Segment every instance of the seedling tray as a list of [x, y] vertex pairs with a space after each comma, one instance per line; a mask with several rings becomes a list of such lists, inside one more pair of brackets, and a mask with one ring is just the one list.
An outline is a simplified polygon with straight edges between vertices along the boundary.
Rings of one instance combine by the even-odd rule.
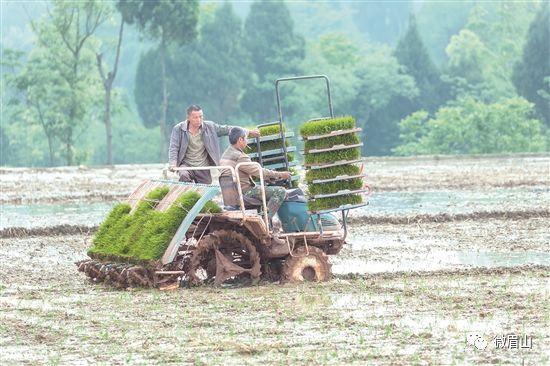
[[325, 198], [341, 196], [345, 195], [356, 194], [364, 193], [369, 191], [369, 189], [352, 190], [344, 189], [346, 190], [342, 190], [335, 193], [315, 195], [311, 198], [316, 199]]
[[316, 140], [324, 138], [332, 137], [342, 135], [353, 133], [356, 133], [362, 131], [362, 128], [358, 127], [356, 127], [356, 128], [344, 130], [339, 130], [331, 131], [330, 133], [319, 135], [315, 135], [307, 136], [300, 138], [303, 140]]
[[361, 143], [350, 145], [345, 145], [341, 144], [339, 145], [335, 145], [329, 148], [319, 149], [313, 149], [306, 151], [302, 151], [302, 153], [307, 154], [311, 154], [329, 152], [334, 151], [345, 150], [359, 147], [363, 146], [363, 145], [362, 141]]
[[362, 178], [368, 176], [365, 174], [362, 174], [358, 175], [342, 175], [329, 179], [324, 179], [314, 180], [310, 183], [312, 184], [327, 183], [331, 182], [348, 180], [358, 178]]
[[314, 170], [317, 169], [329, 168], [330, 167], [345, 165], [360, 163], [362, 162], [362, 159], [357, 159], [353, 160], [343, 160], [335, 161], [334, 163], [326, 164], [316, 164], [318, 163], [312, 164], [303, 164], [307, 167]]
[[[264, 168], [270, 169], [272, 170], [286, 167], [285, 163], [276, 163], [278, 164], [274, 164], [264, 165]], [[289, 167], [296, 166], [298, 165], [298, 163], [294, 161], [290, 162], [288, 164]]]
[[[282, 139], [281, 135], [278, 133], [276, 134], [268, 135], [264, 136], [260, 136], [260, 142], [272, 141], [275, 140]], [[246, 140], [248, 144], [256, 144], [257, 140], [256, 138], [250, 138]], [[294, 133], [291, 131], [287, 132], [285, 132], [285, 138], [287, 138], [294, 137]]]
[[315, 211], [311, 211], [309, 212], [317, 214], [328, 213], [337, 211], [341, 211], [353, 209], [366, 206], [370, 203], [367, 202], [359, 204], [351, 205], [350, 204], [342, 205], [336, 208], [327, 209], [325, 210]]
[[[281, 154], [284, 156], [284, 151], [281, 147], [280, 149], [276, 149], [264, 151], [262, 151], [262, 157], [267, 156]], [[287, 152], [287, 153], [296, 151], [296, 147], [294, 146], [289, 146], [286, 148]], [[255, 158], [259, 157], [259, 153], [255, 152], [254, 153], [250, 153], [248, 154], [250, 158]]]

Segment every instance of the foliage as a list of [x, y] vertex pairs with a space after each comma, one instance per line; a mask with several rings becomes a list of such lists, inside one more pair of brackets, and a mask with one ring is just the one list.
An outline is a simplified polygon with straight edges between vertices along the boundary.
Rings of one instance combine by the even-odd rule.
[[501, 2], [497, 3], [478, 4], [471, 9], [466, 23], [458, 35], [452, 37], [450, 42], [446, 49], [449, 63], [445, 78], [451, 85], [455, 96], [459, 98], [470, 95], [489, 103], [516, 96], [512, 80], [512, 72], [514, 63], [521, 57], [521, 52], [528, 26], [535, 14], [537, 7], [535, 2], [521, 2], [515, 3]]
[[253, 3], [245, 22], [245, 37], [248, 50], [251, 56], [252, 68], [254, 75], [253, 83], [246, 88], [241, 104], [244, 111], [257, 120], [266, 120], [270, 115], [266, 113], [273, 104], [273, 81], [282, 76], [298, 74], [300, 70], [299, 63], [305, 56], [305, 40], [300, 36], [294, 33], [294, 24], [287, 7], [283, 1], [257, 1]]
[[376, 48], [366, 57], [358, 68], [356, 74], [360, 80], [356, 96], [351, 105], [350, 112], [357, 116], [358, 125], [363, 127], [363, 141], [367, 141], [364, 148], [365, 153], [371, 155], [382, 155], [390, 153], [392, 147], [398, 145], [398, 126], [401, 104], [419, 95], [413, 77], [401, 72], [401, 67], [397, 61], [391, 54], [390, 50], [386, 48]]
[[158, 51], [160, 70], [160, 96], [161, 101], [159, 105], [160, 115], [158, 119], [160, 130], [161, 142], [159, 152], [160, 161], [164, 160], [166, 153], [166, 143], [169, 136], [170, 130], [166, 125], [168, 109], [168, 96], [167, 63], [168, 53], [167, 48], [171, 45], [183, 45], [193, 40], [196, 36], [196, 27], [198, 16], [198, 2], [194, 0], [183, 1], [171, 0], [156, 2], [144, 0], [119, 0], [117, 6], [125, 21], [131, 24], [136, 23], [140, 30], [149, 37], [158, 41]]
[[538, 113], [542, 118], [546, 126], [550, 128], [550, 100], [544, 97], [544, 91], [550, 92], [549, 82], [545, 82], [545, 78], [550, 77], [550, 13], [548, 3], [545, 3], [540, 9], [529, 28], [527, 38], [521, 59], [514, 67], [513, 72], [513, 82], [519, 94], [531, 102], [535, 104]]
[[[152, 261], [160, 259], [176, 232], [183, 219], [200, 198], [200, 194], [193, 191], [184, 192], [165, 212], [154, 211], [156, 205], [169, 191], [169, 187], [162, 187], [153, 190], [147, 195], [146, 199], [140, 202], [133, 213], [130, 213], [130, 205], [123, 203], [114, 207], [100, 227], [93, 241], [94, 245], [87, 253], [94, 258], [105, 259], [142, 264], [147, 264]], [[210, 200], [200, 212], [207, 212], [216, 213], [222, 210]]]
[[476, 154], [510, 152], [533, 152], [544, 151], [549, 148], [549, 141], [544, 136], [540, 121], [533, 119], [533, 105], [525, 100], [520, 98], [507, 99], [499, 103], [487, 104], [477, 101], [472, 98], [458, 100], [454, 105], [442, 108], [436, 113], [435, 118], [430, 119], [428, 113], [424, 111], [415, 112], [400, 122], [402, 144], [393, 151], [400, 155], [425, 154]]
[[76, 163], [74, 146], [77, 136], [86, 128], [85, 119], [89, 114], [96, 100], [99, 83], [97, 76], [94, 72], [94, 50], [97, 46], [97, 40], [92, 36], [99, 25], [105, 20], [106, 10], [103, 3], [96, 1], [88, 1], [80, 3], [68, 3], [61, 1], [54, 1], [52, 11], [41, 21], [32, 25], [37, 38], [37, 46], [30, 55], [28, 62], [18, 81], [18, 86], [26, 95], [29, 106], [34, 110], [26, 115], [31, 122], [42, 126], [49, 142], [50, 161], [53, 165], [53, 139], [55, 138], [65, 145], [65, 158], [68, 165]]
[[412, 9], [412, 1], [409, 0], [396, 2], [353, 2], [352, 7], [356, 12], [354, 19], [357, 26], [360, 30], [368, 35], [369, 39], [379, 42], [392, 44], [403, 32], [407, 24], [408, 17]]
[[[239, 101], [244, 85], [250, 83], [248, 55], [244, 45], [241, 22], [233, 12], [230, 4], [225, 4], [201, 19], [198, 39], [188, 45], [172, 46], [167, 49], [167, 73], [169, 77], [167, 81], [168, 95], [167, 115], [166, 120], [169, 127], [185, 118], [185, 109], [192, 104], [200, 104], [204, 111], [206, 120], [223, 121], [238, 114]], [[161, 115], [159, 107], [162, 101], [161, 67], [157, 49], [153, 49], [141, 56], [136, 77], [135, 100], [144, 124], [150, 127], [157, 125]]]
[[125, 21], [130, 24], [136, 24], [144, 34], [155, 40], [160, 40], [167, 43], [173, 42], [183, 44], [196, 36], [196, 26], [198, 15], [198, 10], [197, 1], [193, 0], [189, 0], [184, 2], [180, 1], [172, 0], [156, 2], [135, 0], [119, 0], [117, 6]]
[[415, 17], [411, 15], [409, 21], [409, 25], [406, 33], [400, 39], [394, 51], [394, 55], [398, 61], [404, 68], [405, 73], [412, 76], [419, 91], [419, 95], [408, 108], [402, 110], [402, 118], [415, 110], [422, 109], [433, 111], [446, 101], [447, 96], [444, 89], [444, 86], [440, 78], [439, 72], [433, 63], [419, 34]]

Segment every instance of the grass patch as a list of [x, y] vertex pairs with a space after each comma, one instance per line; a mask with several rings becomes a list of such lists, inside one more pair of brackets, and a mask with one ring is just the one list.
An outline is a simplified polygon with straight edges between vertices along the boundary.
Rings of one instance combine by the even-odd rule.
[[[182, 194], [175, 201], [166, 212], [159, 212], [154, 210], [155, 206], [168, 192], [168, 187], [162, 187], [152, 191], [147, 195], [146, 200], [141, 201], [134, 212], [130, 215], [130, 205], [123, 203], [114, 207], [100, 227], [93, 241], [93, 245], [88, 252], [89, 257], [96, 259], [127, 262], [146, 265], [158, 259], [162, 256], [183, 219], [200, 198], [200, 193], [189, 191]], [[200, 212], [221, 212], [219, 206], [210, 200]]]

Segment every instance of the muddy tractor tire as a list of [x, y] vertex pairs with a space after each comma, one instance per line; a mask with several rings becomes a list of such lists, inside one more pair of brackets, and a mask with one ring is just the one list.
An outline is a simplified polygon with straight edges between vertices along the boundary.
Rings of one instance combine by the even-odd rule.
[[235, 279], [249, 276], [253, 282], [259, 279], [261, 272], [260, 256], [252, 241], [243, 234], [232, 230], [216, 230], [207, 235], [202, 238], [193, 252], [191, 257], [188, 274], [191, 284], [196, 285], [214, 283], [214, 285], [220, 285], [230, 279]]
[[284, 263], [282, 273], [284, 282], [324, 281], [330, 280], [331, 274], [331, 265], [328, 260], [328, 256], [320, 248], [309, 246], [308, 248], [304, 247], [301, 247], [294, 251], [293, 255], [288, 257], [287, 258]]

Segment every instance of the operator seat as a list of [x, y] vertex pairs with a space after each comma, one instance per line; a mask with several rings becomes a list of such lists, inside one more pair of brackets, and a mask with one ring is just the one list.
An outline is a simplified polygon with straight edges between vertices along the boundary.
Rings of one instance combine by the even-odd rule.
[[[220, 188], [221, 188], [224, 205], [224, 209], [229, 210], [240, 210], [239, 194], [236, 183], [231, 176], [225, 175], [227, 176], [220, 176], [219, 179]], [[262, 201], [255, 198], [247, 197], [243, 195], [243, 199], [245, 207], [245, 209], [256, 209], [262, 207]]]

